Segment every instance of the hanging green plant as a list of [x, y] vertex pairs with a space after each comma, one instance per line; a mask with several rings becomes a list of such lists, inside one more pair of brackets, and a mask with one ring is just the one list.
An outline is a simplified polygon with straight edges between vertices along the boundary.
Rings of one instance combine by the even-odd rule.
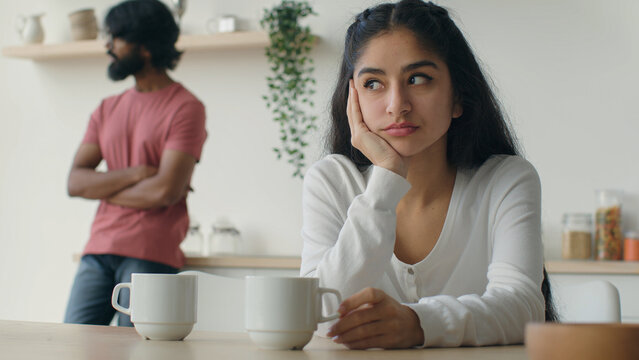
[[313, 76], [313, 60], [309, 55], [315, 39], [308, 26], [301, 26], [299, 20], [309, 15], [315, 15], [309, 3], [304, 0], [300, 1], [284, 0], [279, 4], [265, 11], [260, 23], [269, 34], [270, 45], [266, 47], [265, 52], [272, 73], [267, 78], [268, 94], [263, 96], [267, 106], [273, 114], [273, 120], [279, 124], [281, 146], [273, 149], [279, 159], [285, 157], [294, 168], [293, 177], [303, 177], [303, 171], [305, 164], [305, 148], [309, 145], [305, 140], [309, 132], [316, 129], [315, 121], [317, 116], [309, 115], [309, 111], [315, 106], [311, 98], [315, 92], [314, 87], [316, 81]]

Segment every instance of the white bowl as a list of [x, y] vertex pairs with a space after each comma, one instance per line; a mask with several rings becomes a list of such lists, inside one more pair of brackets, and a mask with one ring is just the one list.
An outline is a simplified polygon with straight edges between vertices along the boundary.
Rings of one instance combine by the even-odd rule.
[[634, 360], [639, 359], [639, 324], [620, 324], [616, 323], [592, 324], [531, 323], [526, 326], [525, 343], [530, 360], [599, 360], [603, 359], [626, 360]]

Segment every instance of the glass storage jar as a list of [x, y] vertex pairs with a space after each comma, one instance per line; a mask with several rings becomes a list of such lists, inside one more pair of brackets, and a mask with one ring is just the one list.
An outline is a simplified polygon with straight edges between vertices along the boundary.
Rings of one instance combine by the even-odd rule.
[[562, 250], [562, 259], [590, 259], [592, 256], [592, 215], [587, 213], [566, 213], [563, 217]]
[[212, 231], [209, 238], [210, 253], [216, 255], [231, 255], [240, 253], [241, 247], [241, 240], [240, 233], [231, 222], [225, 219], [219, 219], [212, 225]]
[[633, 231], [629, 231], [625, 233], [624, 245], [623, 250], [623, 257], [625, 261], [639, 261], [639, 233]]
[[180, 245], [180, 247], [185, 254], [190, 255], [200, 256], [205, 255], [204, 242], [204, 237], [200, 229], [200, 225], [197, 221], [191, 220], [187, 233], [184, 239]]
[[596, 190], [597, 204], [597, 209], [595, 219], [595, 258], [598, 260], [622, 260], [622, 241], [623, 237], [621, 225], [621, 218], [622, 192], [618, 190]]

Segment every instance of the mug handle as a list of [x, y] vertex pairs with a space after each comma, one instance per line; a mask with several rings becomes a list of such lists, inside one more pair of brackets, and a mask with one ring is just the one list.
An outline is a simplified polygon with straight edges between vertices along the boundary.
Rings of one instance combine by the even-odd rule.
[[14, 23], [15, 28], [17, 32], [21, 35], [22, 35], [22, 31], [24, 30], [26, 23], [26, 18], [24, 15], [20, 14], [19, 15], [18, 14]]
[[129, 303], [129, 308], [124, 308], [123, 306], [119, 305], [117, 301], [118, 299], [119, 293], [122, 288], [129, 288], [130, 292], [132, 290], [131, 283], [129, 282], [127, 283], [120, 283], [115, 286], [113, 291], [112, 296], [111, 302], [113, 307], [118, 311], [130, 316], [131, 314], [130, 305]]
[[[320, 298], [321, 300], [323, 296], [323, 295], [327, 293], [334, 294], [338, 300], [338, 304], [342, 303], [342, 299], [340, 294], [338, 290], [333, 289], [329, 288], [324, 288], [320, 287], [318, 290]], [[323, 322], [336, 319], [339, 317], [339, 313], [335, 313], [331, 315], [329, 315], [325, 317], [323, 314], [322, 310], [320, 310], [320, 317], [319, 322]], [[322, 303], [324, 302], [320, 301], [320, 309], [322, 309], [323, 308]]]

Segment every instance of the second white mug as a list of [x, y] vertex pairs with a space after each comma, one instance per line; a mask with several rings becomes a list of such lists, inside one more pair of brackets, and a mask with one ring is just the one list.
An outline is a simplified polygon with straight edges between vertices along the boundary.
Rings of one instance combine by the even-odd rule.
[[246, 276], [245, 326], [252, 341], [262, 348], [279, 350], [288, 349], [301, 349], [310, 341], [318, 323], [335, 319], [339, 317], [337, 313], [324, 316], [322, 312], [322, 295], [330, 293], [337, 297], [337, 301], [341, 304], [341, 295], [337, 290], [319, 287], [319, 278], [314, 278]]

